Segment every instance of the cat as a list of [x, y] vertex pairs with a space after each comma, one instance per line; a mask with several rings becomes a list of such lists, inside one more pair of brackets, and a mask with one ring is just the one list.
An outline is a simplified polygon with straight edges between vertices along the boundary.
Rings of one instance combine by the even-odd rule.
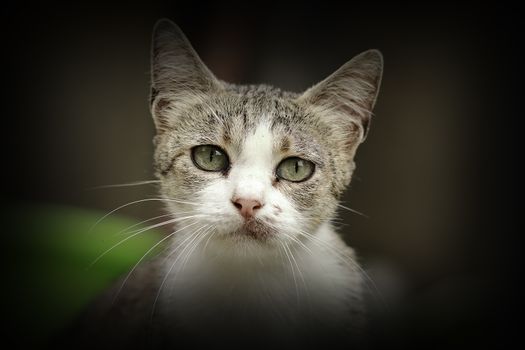
[[140, 266], [129, 275], [124, 284], [107, 292], [89, 312], [88, 339], [103, 339], [105, 343], [157, 346], [179, 344], [184, 338], [194, 344], [268, 345], [277, 339], [283, 344], [327, 344], [328, 340], [357, 337], [366, 330], [365, 277], [352, 248], [348, 247], [334, 230], [332, 223], [341, 195], [350, 182], [355, 167], [354, 156], [358, 147], [366, 138], [382, 75], [383, 59], [380, 51], [370, 50], [357, 55], [324, 80], [302, 93], [286, 92], [268, 85], [235, 85], [217, 79], [201, 60], [177, 25], [165, 18], [156, 24], [153, 33], [151, 83], [151, 112], [156, 129], [154, 163], [156, 175], [160, 181], [160, 193], [175, 224], [166, 253]]

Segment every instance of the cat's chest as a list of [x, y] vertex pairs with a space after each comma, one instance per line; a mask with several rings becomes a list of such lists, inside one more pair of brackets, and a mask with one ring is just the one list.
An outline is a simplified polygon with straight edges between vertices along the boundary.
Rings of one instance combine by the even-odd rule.
[[361, 284], [360, 276], [328, 256], [323, 256], [319, 254], [314, 261], [311, 256], [297, 254], [292, 258], [283, 257], [283, 261], [262, 261], [243, 264], [237, 261], [211, 260], [201, 257], [189, 262], [181, 269], [175, 268], [171, 270], [161, 297], [162, 308], [167, 316], [179, 324], [192, 328], [207, 326], [241, 327], [247, 323], [254, 325], [271, 325], [275, 327], [295, 325], [326, 320], [339, 320], [347, 316], [352, 306], [352, 299], [360, 296]]

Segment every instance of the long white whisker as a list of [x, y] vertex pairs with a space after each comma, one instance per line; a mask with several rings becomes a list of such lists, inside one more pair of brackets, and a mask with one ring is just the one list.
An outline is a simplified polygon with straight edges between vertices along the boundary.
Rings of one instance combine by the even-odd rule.
[[354, 209], [348, 207], [341, 204], [337, 204], [337, 206], [347, 210], [351, 212], [362, 216], [368, 219], [370, 217]]
[[141, 225], [147, 222], [153, 221], [157, 219], [169, 216], [173, 216], [172, 215], [170, 212], [169, 214], [165, 214], [153, 217], [134, 224], [129, 226], [126, 228], [121, 230], [114, 235], [115, 236], [128, 232], [129, 230], [133, 228]]
[[[178, 260], [182, 254], [179, 254], [179, 255], [171, 265], [169, 269], [165, 275], [161, 283], [157, 292], [157, 294], [153, 303], [152, 308], [151, 319], [153, 319], [157, 303], [163, 288], [170, 274]], [[196, 232], [200, 231], [201, 229], [209, 227], [211, 225], [205, 225], [200, 227], [195, 231], [187, 237], [179, 244], [177, 246], [173, 251], [169, 253], [166, 259], [177, 251], [184, 243], [197, 234]]]
[[204, 238], [206, 238], [207, 234], [211, 232], [212, 227], [208, 227], [207, 229], [200, 233], [198, 237], [199, 237], [193, 245], [193, 247], [187, 252], [186, 256], [183, 260], [181, 267], [182, 271], [185, 267], [191, 256], [195, 250], [197, 248]]
[[[389, 306], [376, 284], [366, 271], [350, 256], [334, 248], [334, 247], [308, 232], [301, 230], [297, 231], [312, 241], [332, 251], [342, 262], [346, 263], [350, 263], [353, 269], [357, 269], [361, 273], [365, 279], [367, 283], [365, 284], [370, 291], [378, 297], [383, 305], [387, 308], [389, 308]], [[370, 284], [373, 287], [370, 290]]]
[[145, 180], [141, 181], [135, 181], [127, 183], [116, 184], [106, 185], [102, 185], [89, 188], [87, 189], [89, 190], [93, 190], [109, 188], [129, 187], [136, 186], [137, 186], [160, 183], [162, 181], [160, 180]]
[[132, 205], [140, 203], [152, 201], [172, 202], [181, 203], [179, 204], [199, 205], [199, 203], [194, 203], [185, 201], [181, 201], [173, 199], [167, 198], [145, 198], [147, 199], [143, 199], [130, 202], [120, 206], [112, 210], [103, 216], [92, 225], [88, 232], [90, 233], [97, 225], [110, 215], [114, 213], [119, 210]]
[[[174, 215], [172, 213], [164, 214], [164, 215], [157, 216], [153, 218], [149, 219], [143, 221], [130, 226], [116, 233], [114, 236], [124, 233], [135, 233], [135, 232], [143, 230], [143, 228], [137, 229], [138, 230], [128, 231], [131, 229], [142, 224], [147, 222], [156, 220], [156, 219], [169, 216], [173, 216]], [[177, 215], [188, 214], [193, 214], [196, 212], [194, 210], [190, 211], [178, 212]], [[183, 218], [179, 216], [173, 219], [178, 219]], [[163, 221], [165, 222], [162, 222], [167, 224], [171, 222], [169, 222]], [[148, 228], [145, 229], [147, 230], [152, 228], [151, 226]], [[186, 218], [193, 217], [191, 216], [186, 216]], [[205, 215], [203, 214], [196, 214], [199, 215]]]
[[213, 226], [212, 231], [207, 240], [204, 246], [203, 251], [206, 251], [206, 249], [209, 243], [211, 238], [215, 235], [216, 231], [214, 231], [215, 227], [216, 226]]
[[113, 301], [115, 302], [115, 301], [126, 283], [131, 275], [148, 254], [165, 241], [180, 231], [186, 228], [196, 224], [199, 221], [194, 221], [194, 222], [187, 225], [171, 233], [162, 239], [150, 248], [138, 261], [129, 272], [119, 288], [117, 292]]
[[[185, 261], [187, 253], [185, 256], [185, 254], [188, 248], [191, 250], [192, 244], [200, 237], [202, 233], [206, 231], [211, 224], [208, 224], [205, 230], [193, 235], [193, 239], [186, 245], [180, 253], [175, 260], [175, 264], [181, 257], [183, 262]], [[183, 263], [178, 269], [176, 273], [176, 275], [179, 273], [184, 265]]]
[[[297, 238], [290, 235], [283, 231], [280, 231], [280, 235], [281, 234], [285, 237], [293, 241], [299, 245], [303, 248], [310, 254], [313, 256], [313, 251], [312, 253], [311, 249], [298, 239]], [[270, 224], [269, 226], [271, 226]], [[273, 225], [272, 227], [274, 227]]]
[[284, 251], [290, 265], [291, 270], [294, 283], [295, 287], [296, 295], [296, 299], [299, 304], [299, 290], [297, 281], [295, 273], [295, 270], [288, 252], [285, 246], [281, 241], [280, 244]]
[[120, 241], [109, 248], [100, 255], [89, 265], [88, 265], [87, 269], [91, 268], [94, 265], [104, 256], [110, 252], [110, 251], [119, 246], [130, 239], [138, 235], [139, 234], [154, 228], [170, 224], [178, 221], [185, 220], [196, 217], [200, 217], [202, 215], [194, 215], [186, 217], [178, 218], [177, 218], [169, 220], [153, 225], [147, 227], [136, 232]]
[[177, 245], [170, 253], [168, 253], [164, 259], [163, 266], [171, 256], [183, 245], [188, 241], [194, 237], [196, 235], [201, 233], [199, 232], [201, 232], [211, 225], [208, 224], [205, 224], [194, 231], [187, 237], [185, 237], [183, 241], [178, 244]]
[[298, 264], [292, 251], [289, 246], [285, 244], [285, 249], [287, 249], [294, 264], [297, 269], [297, 271], [302, 282], [306, 293], [307, 288], [303, 273]]

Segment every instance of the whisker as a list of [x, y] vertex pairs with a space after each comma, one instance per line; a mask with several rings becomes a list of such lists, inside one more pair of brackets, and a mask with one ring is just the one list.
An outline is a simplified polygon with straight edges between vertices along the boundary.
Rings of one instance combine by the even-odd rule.
[[279, 242], [283, 249], [290, 265], [291, 270], [294, 283], [295, 287], [296, 295], [296, 299], [299, 304], [299, 290], [295, 273], [295, 270], [292, 263], [291, 259], [287, 250], [286, 249], [285, 245], [281, 242]]
[[165, 201], [181, 203], [182, 204], [199, 205], [199, 203], [195, 203], [183, 201], [179, 201], [174, 199], [164, 198], [146, 198], [144, 199], [138, 200], [127, 203], [116, 208], [112, 210], [103, 216], [92, 225], [88, 232], [89, 233], [101, 222], [109, 216], [117, 211], [129, 206], [140, 203], [152, 201], [158, 201], [167, 202]]
[[123, 288], [126, 283], [131, 275], [146, 256], [163, 242], [170, 238], [177, 233], [182, 230], [186, 228], [196, 224], [199, 221], [194, 221], [194, 222], [187, 225], [171, 233], [162, 239], [150, 248], [138, 261], [129, 272], [119, 288], [117, 292], [113, 301], [114, 302], [115, 302]]
[[161, 201], [164, 199], [158, 198], [145, 198], [147, 199], [143, 199], [130, 202], [120, 206], [112, 210], [103, 216], [93, 224], [89, 230], [89, 232], [93, 232], [91, 231], [101, 222], [110, 215], [123, 208], [136, 204], [151, 201]]
[[200, 233], [197, 240], [193, 245], [193, 246], [188, 252], [183, 260], [182, 264], [180, 269], [183, 270], [185, 267], [191, 256], [195, 250], [206, 236], [211, 232], [212, 232], [213, 227], [208, 227], [207, 229]]
[[109, 188], [113, 188], [128, 187], [145, 185], [152, 184], [160, 183], [162, 181], [160, 180], [144, 180], [142, 181], [135, 181], [127, 183], [116, 184], [104, 185], [97, 186], [86, 189], [89, 190], [95, 190]]
[[[188, 248], [191, 250], [192, 245], [201, 235], [204, 232], [212, 225], [208, 223], [207, 228], [197, 234], [193, 234], [193, 239], [188, 243], [186, 245], [180, 253], [180, 255], [175, 259], [174, 263], [177, 263], [180, 258], [184, 262], [186, 260], [187, 254], [185, 255], [186, 252]], [[181, 270], [183, 265], [181, 265], [176, 272], [176, 276]]]
[[298, 264], [292, 251], [289, 246], [285, 244], [285, 249], [287, 249], [290, 254], [290, 256], [294, 263], [297, 269], [297, 271], [302, 282], [305, 292], [307, 291], [307, 288], [303, 273]]
[[181, 200], [173, 198], [169, 198], [165, 197], [166, 198], [162, 198], [163, 201], [179, 203], [180, 204], [186, 204], [191, 205], [200, 206], [203, 204], [196, 202], [192, 202], [185, 200]]
[[357, 214], [366, 218], [369, 219], [369, 216], [366, 215], [354, 209], [348, 207], [341, 204], [337, 204], [337, 206], [347, 210], [353, 213]]
[[205, 251], [211, 238], [215, 235], [216, 231], [214, 231], [214, 230], [216, 226], [213, 226], [213, 227], [212, 231], [207, 240], [204, 246], [203, 251]]
[[[308, 232], [299, 229], [298, 233], [303, 234], [312, 241], [330, 250], [343, 262], [351, 264], [353, 269], [356, 268], [364, 276], [366, 283], [365, 284], [371, 293], [374, 294], [378, 298], [385, 308], [390, 308], [384, 297], [377, 286], [375, 282], [365, 270], [350, 256], [334, 248], [334, 247]], [[372, 286], [372, 289], [369, 288]]]
[[[171, 265], [169, 269], [165, 275], [160, 285], [156, 296], [152, 306], [151, 320], [153, 320], [154, 315], [157, 303], [163, 288], [166, 282], [174, 267], [181, 255], [179, 255]], [[205, 225], [200, 227], [187, 237], [171, 252], [168, 255], [165, 260], [166, 263], [167, 258], [173, 254], [187, 241], [193, 237], [198, 233], [195, 233], [201, 230], [201, 229], [209, 227], [211, 225]]]
[[153, 221], [157, 219], [169, 216], [170, 216], [174, 215], [170, 213], [166, 214], [165, 214], [153, 217], [134, 224], [129, 226], [128, 227], [117, 232], [114, 236], [120, 235], [120, 234], [128, 232], [129, 230], [133, 228], [141, 225], [147, 222]]
[[[313, 256], [313, 253], [310, 248], [305, 245], [305, 244], [295, 237], [292, 236], [286, 233], [285, 231], [281, 230], [280, 229], [280, 234], [300, 245], [309, 253]], [[269, 223], [265, 223], [269, 226], [277, 230], [278, 229], [276, 226]]]
[[185, 237], [183, 241], [178, 244], [177, 245], [170, 253], [168, 253], [164, 259], [163, 265], [164, 264], [165, 264], [170, 257], [183, 245], [189, 240], [193, 238], [195, 234], [196, 235], [201, 233], [199, 232], [201, 232], [211, 225], [209, 224], [205, 224], [194, 231], [187, 237]]
[[314, 256], [314, 255], [311, 249], [298, 239], [285, 233], [285, 232], [282, 231], [279, 233], [288, 238], [292, 240], [296, 243], [298, 244], [304, 249], [312, 256]]
[[[153, 221], [160, 218], [169, 216], [173, 216], [172, 212], [167, 214], [165, 214], [158, 216], [154, 217], [132, 225], [116, 233], [114, 236], [116, 236], [123, 233], [128, 233], [128, 231], [132, 228], [140, 225], [147, 222], [152, 221]], [[188, 214], [193, 214], [196, 212], [194, 210], [190, 211], [178, 212], [177, 215]], [[130, 231], [129, 233], [134, 233], [143, 229], [137, 229], [139, 230]], [[173, 219], [180, 218], [180, 216], [177, 216], [177, 217]], [[205, 214], [200, 214], [203, 215]]]
[[151, 225], [143, 229], [139, 230], [115, 244], [111, 247], [109, 248], [96, 258], [87, 268], [88, 269], [95, 265], [98, 261], [112, 250], [132, 238], [138, 235], [139, 234], [154, 228], [170, 224], [175, 222], [189, 219], [195, 217], [201, 217], [206, 215], [193, 215], [187, 217], [177, 218], [165, 221], [162, 222], [154, 225]]

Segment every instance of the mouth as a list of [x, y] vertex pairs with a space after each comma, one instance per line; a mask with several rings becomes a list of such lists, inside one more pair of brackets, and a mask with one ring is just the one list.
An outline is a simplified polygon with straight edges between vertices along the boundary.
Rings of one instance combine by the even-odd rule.
[[234, 232], [236, 235], [253, 239], [260, 241], [265, 241], [272, 237], [275, 233], [273, 229], [264, 223], [256, 219], [252, 219], [245, 222], [239, 229]]

